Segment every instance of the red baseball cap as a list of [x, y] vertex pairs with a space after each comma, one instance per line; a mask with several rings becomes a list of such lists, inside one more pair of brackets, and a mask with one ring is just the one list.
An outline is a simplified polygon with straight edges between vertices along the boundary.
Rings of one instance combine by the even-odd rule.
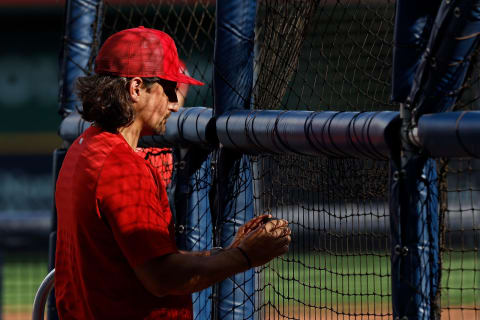
[[203, 85], [205, 84], [185, 74], [180, 72], [181, 66], [174, 40], [167, 34], [161, 31], [141, 26], [136, 28], [126, 29], [112, 35], [107, 39], [101, 48], [96, 58], [94, 71], [98, 74], [109, 74], [126, 77], [156, 77], [176, 82], [197, 85]]

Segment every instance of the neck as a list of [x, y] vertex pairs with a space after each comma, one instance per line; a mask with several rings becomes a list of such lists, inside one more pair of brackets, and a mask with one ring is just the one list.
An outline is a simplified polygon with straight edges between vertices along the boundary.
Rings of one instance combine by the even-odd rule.
[[118, 130], [123, 137], [133, 150], [135, 150], [138, 144], [138, 140], [139, 140], [142, 129], [135, 121], [132, 124], [126, 127], [122, 127], [118, 129]]

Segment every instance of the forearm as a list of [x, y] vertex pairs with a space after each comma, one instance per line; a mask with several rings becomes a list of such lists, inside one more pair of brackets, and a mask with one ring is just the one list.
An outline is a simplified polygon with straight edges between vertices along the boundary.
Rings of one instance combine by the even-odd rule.
[[204, 256], [204, 257], [212, 255], [210, 250], [202, 251], [187, 251], [179, 250], [180, 253], [185, 255], [200, 256]]
[[227, 249], [215, 255], [211, 256], [209, 252], [182, 252], [177, 254], [173, 254], [153, 260], [148, 264], [142, 272], [148, 274], [148, 279], [143, 279], [143, 283], [149, 291], [158, 296], [186, 294], [199, 291], [227, 278], [237, 273], [248, 270], [248, 263], [238, 249]]
[[248, 264], [245, 259], [238, 250], [233, 249], [229, 249], [210, 255], [210, 251], [207, 252], [208, 255], [200, 257], [196, 261], [189, 259], [185, 259], [185, 277], [178, 286], [173, 287], [171, 294], [182, 294], [196, 292], [204, 289], [237, 273], [248, 270]]
[[237, 273], [244, 272], [252, 266], [260, 266], [274, 258], [287, 252], [291, 239], [287, 221], [276, 219], [261, 225], [256, 225], [264, 215], [253, 219], [239, 230], [232, 245], [219, 253], [212, 255], [209, 251], [197, 252], [187, 252], [183, 251], [152, 259], [144, 265], [135, 268], [135, 272], [145, 288], [155, 295], [160, 296], [186, 294], [202, 290]]

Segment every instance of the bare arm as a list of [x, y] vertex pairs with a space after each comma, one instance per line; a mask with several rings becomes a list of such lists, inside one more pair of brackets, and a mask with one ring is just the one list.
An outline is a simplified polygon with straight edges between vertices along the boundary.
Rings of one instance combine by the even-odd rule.
[[246, 271], [248, 267], [246, 260], [238, 250], [233, 248], [224, 251], [214, 256], [210, 256], [208, 251], [202, 252], [187, 252], [167, 255], [153, 259], [143, 266], [139, 267], [135, 269], [137, 276], [147, 289], [153, 294], [157, 296], [185, 294], [199, 291], [210, 286], [219, 281], [240, 272]]
[[290, 241], [290, 231], [287, 226], [287, 222], [282, 219], [275, 222], [270, 222], [266, 225], [262, 225], [246, 234], [238, 240], [237, 236], [229, 248], [215, 255], [211, 255], [207, 252], [182, 252], [155, 258], [149, 261], [145, 265], [135, 268], [136, 275], [148, 291], [157, 296], [185, 294], [199, 291], [240, 272], [248, 271], [248, 262], [239, 249], [235, 248], [239, 246], [248, 255], [253, 266], [259, 266], [288, 251], [288, 245]]

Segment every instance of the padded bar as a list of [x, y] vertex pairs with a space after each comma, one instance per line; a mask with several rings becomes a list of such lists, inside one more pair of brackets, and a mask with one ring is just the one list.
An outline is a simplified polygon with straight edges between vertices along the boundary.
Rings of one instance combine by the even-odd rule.
[[281, 152], [293, 152], [301, 154], [311, 154], [311, 144], [308, 138], [308, 132], [307, 127], [309, 122], [308, 121], [315, 112], [303, 111], [286, 111], [280, 113], [277, 118], [276, 134], [274, 137], [276, 143], [280, 148]]
[[60, 125], [59, 130], [59, 134], [61, 138], [69, 144], [70, 144], [88, 128], [91, 126], [91, 123], [83, 120], [78, 112], [73, 112], [63, 119]]
[[185, 111], [180, 114], [176, 113], [172, 113], [170, 116], [178, 114], [177, 126], [181, 134], [181, 138], [186, 142], [193, 143], [199, 145], [209, 145], [210, 141], [208, 140], [208, 136], [207, 129], [209, 124], [212, 120], [212, 109], [205, 108], [199, 107], [194, 108], [188, 108], [184, 109]]
[[420, 117], [418, 125], [418, 131], [419, 139], [424, 148], [434, 157], [469, 157], [480, 158], [480, 111], [466, 111], [464, 112], [450, 112], [434, 114], [430, 114]]
[[[178, 111], [171, 114], [167, 121], [165, 134], [142, 138], [139, 144], [140, 146], [161, 147], [168, 147], [176, 145], [191, 144], [207, 147], [217, 142], [214, 131], [212, 114], [212, 109], [201, 107], [195, 107], [193, 108], [183, 108]], [[76, 112], [67, 116], [62, 122], [60, 126], [59, 133], [63, 140], [70, 144], [92, 124], [83, 120], [79, 114]]]
[[388, 159], [390, 155], [390, 147], [394, 141], [400, 125], [398, 112], [385, 111], [381, 112], [340, 112], [328, 111], [322, 112], [300, 111], [259, 111], [235, 110], [218, 117], [216, 122], [218, 139], [224, 147], [237, 149], [248, 154], [257, 154], [262, 152], [273, 153], [293, 153], [309, 155], [323, 155], [342, 158], [357, 158]]
[[[257, 112], [249, 123], [248, 122], [247, 131], [250, 135], [250, 139], [260, 148], [266, 149], [270, 152], [277, 153], [281, 153], [288, 150], [279, 143], [276, 133], [277, 123], [278, 119], [282, 113], [282, 111], [271, 110], [273, 111], [269, 111]], [[236, 121], [234, 118], [229, 121]]]
[[364, 140], [364, 147], [372, 149], [372, 153], [376, 153], [383, 156], [390, 155], [391, 150], [397, 149], [400, 144], [398, 133], [400, 129], [401, 121], [398, 112], [388, 111], [376, 112], [371, 116], [367, 126], [365, 127], [366, 131], [362, 136]]

